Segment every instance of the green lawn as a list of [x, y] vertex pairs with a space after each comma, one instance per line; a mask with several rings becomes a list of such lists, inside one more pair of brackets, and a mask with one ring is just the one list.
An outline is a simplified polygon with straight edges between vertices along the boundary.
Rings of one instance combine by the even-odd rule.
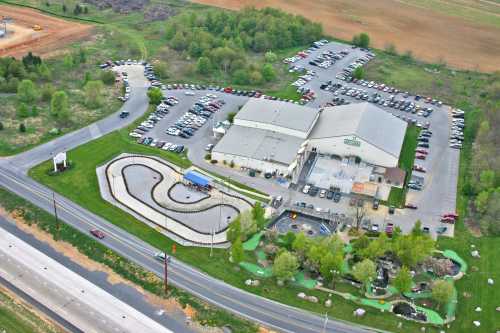
[[399, 161], [398, 166], [406, 172], [405, 187], [402, 188], [392, 187], [387, 202], [390, 205], [397, 207], [401, 207], [405, 204], [406, 188], [406, 183], [410, 180], [415, 158], [415, 150], [417, 146], [417, 138], [421, 129], [413, 125], [408, 127], [404, 139]]

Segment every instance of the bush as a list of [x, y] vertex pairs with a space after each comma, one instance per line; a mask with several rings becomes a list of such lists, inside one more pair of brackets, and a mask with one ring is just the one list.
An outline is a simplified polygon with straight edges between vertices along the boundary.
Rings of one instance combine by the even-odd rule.
[[103, 83], [107, 85], [111, 85], [115, 83], [115, 73], [109, 70], [105, 70], [101, 72], [100, 78]]
[[20, 123], [19, 127], [19, 131], [22, 133], [26, 132], [26, 128], [24, 123]]
[[206, 160], [211, 160], [211, 153], [207, 153], [204, 158]]
[[230, 123], [232, 123], [234, 122], [234, 117], [236, 116], [236, 112], [230, 112], [229, 114], [228, 112], [227, 119]]
[[2, 122], [0, 122], [0, 131], [4, 129], [4, 126]]
[[25, 118], [29, 117], [29, 111], [27, 105], [24, 103], [20, 103], [17, 108], [17, 113], [16, 111], [17, 117], [21, 118]]
[[147, 96], [148, 94], [150, 104], [155, 105], [161, 104], [160, 103], [163, 97], [163, 95], [160, 89], [155, 87], [154, 87], [148, 91]]
[[352, 43], [357, 46], [364, 48], [368, 48], [370, 43], [370, 39], [367, 33], [360, 33], [359, 35], [355, 35], [352, 40]]
[[217, 160], [213, 159], [209, 161], [211, 162], [209, 163], [213, 164], [217, 164], [219, 162]]

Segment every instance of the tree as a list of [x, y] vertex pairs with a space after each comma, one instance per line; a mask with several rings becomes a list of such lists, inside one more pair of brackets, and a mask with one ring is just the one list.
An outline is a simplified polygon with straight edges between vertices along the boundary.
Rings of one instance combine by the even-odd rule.
[[157, 76], [161, 79], [165, 79], [168, 78], [168, 66], [166, 62], [160, 61], [156, 61], [158, 62], [155, 62], [153, 69], [156, 76]]
[[296, 274], [298, 267], [298, 263], [297, 259], [294, 255], [287, 251], [284, 251], [279, 254], [275, 258], [272, 270], [274, 275], [277, 279], [282, 280], [288, 280], [292, 278]]
[[84, 14], [88, 14], [88, 8], [86, 5], [83, 9]]
[[272, 65], [268, 63], [266, 64], [264, 64], [261, 71], [262, 77], [263, 77], [265, 81], [271, 81], [275, 79], [276, 75], [275, 71]]
[[335, 287], [335, 278], [341, 273], [344, 261], [343, 255], [340, 253], [329, 253], [320, 260], [320, 267], [319, 271], [320, 271], [322, 277], [327, 281], [331, 281], [333, 290]]
[[364, 70], [362, 66], [360, 66], [356, 68], [353, 73], [353, 77], [359, 80], [364, 78]]
[[245, 211], [239, 215], [241, 223], [241, 227], [242, 239], [245, 240], [247, 236], [251, 235], [257, 232], [257, 225], [255, 220], [253, 219], [251, 211], [246, 210], [248, 211]]
[[290, 231], [286, 233], [283, 238], [283, 242], [284, 242], [287, 248], [291, 249], [293, 243], [296, 237], [295, 233], [294, 233], [291, 231]]
[[19, 100], [20, 101], [26, 103], [31, 103], [35, 101], [38, 95], [35, 85], [31, 80], [27, 80], [25, 79], [20, 82], [17, 88], [17, 96]]
[[252, 209], [252, 216], [253, 218], [256, 222], [258, 229], [261, 229], [265, 227], [266, 221], [265, 216], [264, 218], [265, 211], [261, 203], [257, 201]]
[[237, 239], [241, 238], [241, 226], [240, 217], [238, 216], [229, 226], [227, 230], [227, 237], [228, 241], [233, 242]]
[[357, 203], [352, 209], [352, 213], [354, 220], [356, 230], [359, 230], [360, 225], [366, 214], [366, 209], [364, 205], [360, 206]]
[[449, 302], [454, 292], [453, 284], [450, 282], [446, 280], [436, 280], [432, 285], [431, 293], [431, 297], [438, 303], [438, 307]]
[[238, 69], [233, 73], [232, 77], [235, 84], [244, 85], [249, 83], [250, 81], [250, 79], [248, 71], [243, 69]]
[[[114, 72], [107, 70], [103, 70], [100, 75], [100, 79], [103, 83], [107, 85], [111, 85], [115, 83], [115, 76]], [[88, 81], [85, 83], [86, 84]]]
[[353, 270], [352, 268], [352, 273], [356, 280], [360, 281], [363, 285], [366, 291], [370, 285], [371, 281], [376, 277], [376, 266], [374, 262], [369, 259], [364, 259], [364, 260], [354, 265]]
[[481, 217], [479, 222], [482, 230], [486, 233], [495, 236], [500, 235], [500, 187], [493, 191], [489, 198], [485, 211]]
[[68, 120], [69, 116], [69, 106], [67, 94], [63, 91], [57, 91], [52, 94], [51, 103], [50, 102], [51, 108], [51, 113], [55, 116], [59, 118], [60, 120], [64, 121]]
[[16, 113], [19, 118], [26, 118], [29, 116], [29, 112], [28, 108], [26, 104], [21, 102], [18, 106], [16, 112]]
[[67, 8], [65, 4], [64, 3], [62, 6], [62, 10], [65, 14], [67, 10]]
[[235, 112], [229, 112], [227, 116], [227, 120], [231, 123], [235, 122], [234, 121], [234, 117], [235, 117], [237, 113]]
[[150, 89], [147, 94], [148, 95], [150, 104], [155, 105], [156, 105], [160, 104], [163, 97], [162, 91], [158, 88], [156, 87], [154, 87]]
[[77, 57], [80, 64], [86, 63], [87, 59], [87, 53], [85, 49], [86, 48], [80, 47], [78, 51]]
[[232, 262], [238, 264], [244, 259], [244, 251], [242, 241], [240, 237], [239, 237], [232, 243], [231, 250], [231, 254]]
[[80, 5], [81, 4], [76, 4], [73, 11], [73, 14], [77, 16], [81, 14], [82, 13], [82, 9]]
[[31, 114], [29, 114], [33, 117], [34, 117], [38, 116], [39, 112], [38, 113], [38, 109], [36, 105], [33, 105], [31, 109]]
[[22, 133], [26, 132], [26, 127], [24, 123], [20, 123], [19, 127], [19, 131]]
[[302, 232], [301, 232], [296, 235], [296, 236], [293, 242], [292, 243], [292, 249], [296, 252], [297, 252], [300, 257], [303, 258], [305, 254], [308, 249], [310, 244], [309, 240], [306, 235]]
[[65, 69], [70, 70], [72, 67], [73, 69], [74, 63], [73, 56], [70, 54], [66, 54], [64, 58], [63, 59], [63, 65]]
[[360, 33], [359, 35], [355, 35], [353, 38], [352, 43], [357, 46], [364, 48], [368, 48], [368, 47], [370, 43], [370, 39], [367, 33]]
[[2, 122], [0, 122], [0, 131], [4, 129], [4, 126]]
[[85, 103], [87, 107], [92, 108], [96, 108], [100, 107], [103, 103], [103, 85], [102, 81], [98, 80], [88, 81], [84, 88], [85, 96]]
[[275, 63], [278, 59], [277, 55], [271, 51], [269, 51], [265, 53], [265, 61], [269, 63]]
[[381, 233], [378, 238], [370, 242], [369, 244], [364, 250], [360, 251], [361, 255], [366, 258], [375, 259], [384, 255], [390, 248], [390, 241], [386, 233]]
[[39, 75], [41, 79], [47, 81], [51, 80], [52, 76], [52, 74], [48, 66], [44, 63], [43, 63], [36, 67]]
[[197, 66], [196, 68], [198, 73], [205, 75], [210, 73], [212, 69], [212, 64], [209, 58], [207, 57], [200, 57], [197, 62]]
[[393, 240], [392, 247], [392, 251], [401, 262], [404, 265], [411, 268], [427, 259], [431, 255], [435, 248], [435, 242], [426, 234], [411, 234], [407, 235], [402, 235], [397, 238]]
[[30, 69], [31, 67], [31, 69], [42, 64], [42, 61], [40, 57], [38, 56], [34, 56], [31, 51], [27, 54], [27, 55], [22, 58], [22, 62], [25, 68]]
[[409, 270], [406, 266], [403, 266], [399, 271], [392, 282], [392, 283], [397, 290], [401, 293], [405, 293], [410, 291], [412, 287], [412, 281], [413, 283], [412, 277]]

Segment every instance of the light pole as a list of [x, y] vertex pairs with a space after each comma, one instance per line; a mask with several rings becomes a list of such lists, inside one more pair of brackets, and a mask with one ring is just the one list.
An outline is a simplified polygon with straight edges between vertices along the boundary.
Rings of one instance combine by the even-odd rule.
[[52, 198], [53, 202], [54, 212], [56, 227], [56, 241], [58, 240], [59, 236], [59, 232], [60, 226], [57, 213], [57, 208], [55, 196], [55, 192], [53, 190], [52, 194]]
[[328, 321], [328, 313], [325, 313], [325, 317], [323, 326], [322, 333], [325, 333], [326, 331], [326, 329]]

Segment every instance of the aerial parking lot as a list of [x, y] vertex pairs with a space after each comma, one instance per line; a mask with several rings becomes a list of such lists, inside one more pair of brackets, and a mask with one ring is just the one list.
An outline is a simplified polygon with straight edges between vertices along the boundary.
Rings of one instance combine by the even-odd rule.
[[[386, 203], [390, 196], [391, 186], [380, 186], [375, 198], [361, 198], [367, 212], [363, 223], [367, 225], [376, 224], [383, 230], [388, 225], [398, 226], [405, 232], [410, 231], [416, 220], [421, 220], [425, 230], [435, 237], [439, 234], [453, 235], [453, 224], [442, 222], [442, 215], [455, 210], [455, 205], [459, 150], [465, 125], [459, 110], [454, 109], [429, 96], [415, 96], [409, 92], [375, 82], [353, 79], [352, 76], [357, 67], [361, 67], [376, 56], [368, 50], [354, 47], [339, 43], [322, 41], [312, 47], [284, 60], [290, 70], [303, 73], [299, 79], [291, 84], [315, 98], [302, 99], [300, 104], [317, 109], [364, 102], [374, 106], [418, 129], [416, 147], [412, 153], [414, 161], [407, 171], [401, 185], [405, 200], [400, 207], [391, 207]], [[281, 196], [288, 207], [297, 202], [314, 207], [313, 211], [324, 211], [352, 216], [351, 198], [358, 195], [351, 193], [351, 188], [355, 183], [373, 181], [373, 167], [367, 166], [366, 172], [355, 163], [355, 168], [346, 166], [332, 158], [319, 154], [310, 161], [309, 170], [302, 173], [297, 186], [289, 186], [291, 182], [282, 177], [256, 177], [249, 175], [247, 167], [239, 166], [233, 168], [210, 162], [205, 159], [219, 140], [214, 133], [214, 127], [227, 120], [230, 114], [236, 114], [250, 98], [271, 98], [256, 92], [237, 91], [229, 87], [200, 86], [193, 84], [164, 85], [154, 77], [151, 65], [131, 62], [130, 68], [145, 66], [145, 73], [152, 86], [160, 87], [164, 97], [153, 113], [130, 134], [139, 143], [178, 153], [188, 150], [188, 159], [208, 170], [231, 178], [276, 197]], [[306, 184], [319, 189], [309, 193], [302, 190]], [[119, 72], [128, 65], [119, 66]]]

